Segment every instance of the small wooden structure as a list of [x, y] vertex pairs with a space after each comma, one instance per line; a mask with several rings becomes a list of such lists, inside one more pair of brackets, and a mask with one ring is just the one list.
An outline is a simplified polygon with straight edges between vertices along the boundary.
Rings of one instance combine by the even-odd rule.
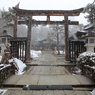
[[[33, 24], [64, 24], [65, 28], [65, 60], [68, 61], [69, 59], [69, 47], [68, 32], [68, 25], [78, 25], [78, 21], [72, 21], [68, 20], [68, 16], [79, 16], [79, 15], [83, 10], [83, 8], [78, 9], [74, 10], [27, 10], [21, 9], [14, 7], [13, 8], [14, 13], [16, 13], [16, 15], [14, 27], [14, 37], [17, 37], [17, 24], [27, 24], [28, 26], [27, 40], [27, 44], [28, 43], [26, 47], [27, 47], [26, 54], [26, 61], [30, 61], [30, 54], [31, 38], [31, 28]], [[64, 16], [64, 20], [62, 21], [50, 21], [50, 16]], [[32, 19], [33, 16], [46, 16], [47, 18], [47, 20], [45, 21], [37, 21]], [[23, 20], [25, 21], [20, 21], [21, 16], [22, 17], [27, 17], [28, 19]]]

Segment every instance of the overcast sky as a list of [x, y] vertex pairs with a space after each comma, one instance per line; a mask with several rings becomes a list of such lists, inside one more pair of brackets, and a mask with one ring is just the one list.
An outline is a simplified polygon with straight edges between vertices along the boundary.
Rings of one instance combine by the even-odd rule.
[[[13, 7], [19, 3], [20, 1], [20, 5], [19, 8], [23, 9], [36, 10], [71, 10], [80, 8], [84, 7], [89, 3], [93, 3], [94, 0], [0, 0], [1, 1], [0, 3], [0, 7], [1, 11], [4, 7], [5, 10], [8, 10], [9, 7]], [[85, 14], [82, 14], [81, 12], [80, 16], [73, 18], [72, 19], [81, 22], [79, 23], [87, 24], [87, 21], [84, 17]], [[51, 19], [59, 19], [57, 18], [51, 17]], [[64, 17], [60, 17], [60, 21], [62, 18]], [[42, 19], [41, 17], [40, 19]], [[43, 18], [44, 20], [44, 17]]]

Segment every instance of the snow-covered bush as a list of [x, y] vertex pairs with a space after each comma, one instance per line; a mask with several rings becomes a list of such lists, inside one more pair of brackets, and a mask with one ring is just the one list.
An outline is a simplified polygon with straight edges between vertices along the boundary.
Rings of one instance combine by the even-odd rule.
[[84, 66], [85, 65], [94, 66], [95, 64], [95, 53], [88, 51], [90, 52], [85, 52], [79, 55], [78, 60], [77, 58], [77, 63], [78, 67]]

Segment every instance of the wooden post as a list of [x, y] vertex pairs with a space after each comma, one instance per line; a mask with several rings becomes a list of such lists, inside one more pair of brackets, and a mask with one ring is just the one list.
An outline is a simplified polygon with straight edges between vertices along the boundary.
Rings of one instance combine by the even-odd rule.
[[31, 60], [30, 52], [31, 48], [31, 26], [32, 18], [29, 14], [28, 19], [28, 29], [27, 36], [27, 40], [26, 53], [26, 62], [30, 62]]
[[50, 20], [50, 16], [48, 14], [47, 16], [47, 24], [49, 24]]
[[14, 31], [13, 36], [16, 37], [17, 37], [17, 13], [16, 16], [14, 19]]
[[69, 46], [68, 33], [68, 15], [66, 15], [64, 16], [65, 22], [64, 27], [65, 25], [65, 61], [69, 61]]

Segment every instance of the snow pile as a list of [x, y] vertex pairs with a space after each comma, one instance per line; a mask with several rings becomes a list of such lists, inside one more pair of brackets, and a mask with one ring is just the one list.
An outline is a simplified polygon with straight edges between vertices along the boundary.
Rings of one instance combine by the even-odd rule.
[[[64, 53], [61, 49], [60, 52], [59, 50], [60, 54], [64, 54]], [[55, 52], [54, 50], [54, 54], [58, 54], [58, 53], [57, 49]]]
[[81, 69], [77, 67], [76, 67], [72, 69], [72, 73], [75, 74], [76, 74], [80, 75], [81, 73]]
[[1, 89], [0, 90], [0, 95], [4, 95], [5, 94], [7, 90]]
[[32, 59], [37, 60], [37, 58], [41, 56], [42, 52], [40, 50], [38, 51], [31, 50], [31, 58], [34, 58]]
[[0, 63], [2, 59], [2, 56], [0, 56]]
[[0, 64], [0, 70], [4, 69], [11, 66], [11, 64]]
[[3, 67], [4, 65], [5, 64], [0, 64], [0, 67]]
[[90, 68], [95, 69], [95, 66], [83, 65]]
[[[31, 50], [30, 53], [32, 59], [37, 60], [37, 58], [43, 53], [39, 50], [40, 51]], [[25, 51], [24, 51], [21, 49], [19, 49], [19, 56], [21, 56], [25, 57]], [[21, 54], [20, 55], [20, 53], [21, 53]]]
[[17, 69], [17, 72], [16, 70], [15, 74], [20, 75], [26, 72], [24, 70], [26, 67], [26, 65], [20, 60], [16, 58], [12, 58], [14, 59], [10, 59], [9, 62], [10, 64], [12, 61]]
[[95, 53], [88, 51], [90, 52], [85, 52], [79, 55], [78, 59], [77, 60], [77, 64], [78, 66], [82, 65], [86, 65], [93, 66], [95, 65]]
[[91, 93], [93, 95], [95, 95], [95, 87]]

